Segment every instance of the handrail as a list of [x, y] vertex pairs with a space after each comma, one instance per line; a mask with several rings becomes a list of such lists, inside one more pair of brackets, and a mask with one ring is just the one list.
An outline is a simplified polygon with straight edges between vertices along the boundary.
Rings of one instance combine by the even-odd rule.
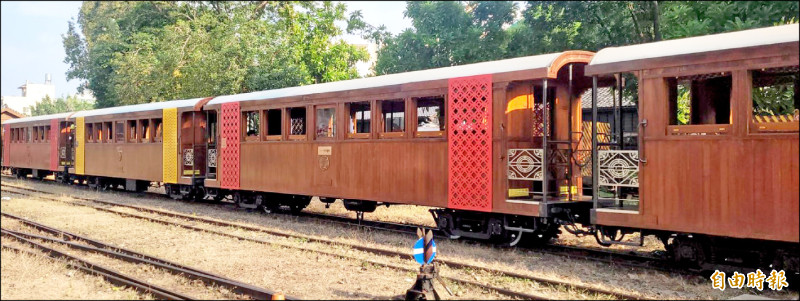
[[648, 126], [648, 121], [645, 117], [645, 119], [642, 119], [642, 120], [639, 124], [642, 129], [641, 131], [641, 135], [639, 135], [639, 160], [642, 164], [646, 164], [648, 162], [647, 161], [645, 157], [645, 149], [644, 140], [646, 129], [647, 124]]

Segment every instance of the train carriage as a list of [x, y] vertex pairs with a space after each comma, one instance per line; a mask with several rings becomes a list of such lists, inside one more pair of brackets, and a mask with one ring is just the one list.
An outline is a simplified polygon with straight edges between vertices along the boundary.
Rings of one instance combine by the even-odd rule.
[[73, 113], [60, 113], [56, 114], [38, 116], [5, 121], [3, 125], [5, 133], [4, 138], [3, 166], [16, 166], [15, 173], [19, 176], [25, 176], [29, 174], [36, 178], [43, 178], [48, 175], [61, 170], [71, 156], [60, 147], [62, 142], [69, 138], [68, 133], [70, 129], [66, 119]]
[[[439, 227], [454, 237], [494, 240], [508, 245], [544, 243], [565, 230], [576, 235], [593, 235], [601, 245], [623, 244], [641, 245], [646, 234], [659, 236], [674, 260], [694, 266], [734, 262], [798, 271], [798, 118], [798, 24], [781, 26], [605, 49], [598, 52], [572, 51], [250, 93], [145, 104], [21, 119], [5, 123], [3, 163], [21, 175], [55, 171], [61, 179], [84, 181], [95, 187], [123, 186], [130, 190], [143, 190], [152, 182], [163, 183], [168, 196], [187, 199], [231, 197], [240, 207], [273, 210], [280, 206], [301, 211], [315, 195], [328, 204], [341, 199], [348, 210], [371, 213], [378, 205], [409, 204], [436, 207], [431, 211]], [[634, 99], [640, 126], [632, 141], [622, 133], [623, 98]], [[614, 118], [609, 123], [598, 122], [597, 90], [611, 87]], [[585, 99], [591, 99], [592, 120], [582, 120]], [[622, 240], [630, 233], [639, 233], [639, 243]]]
[[[618, 159], [618, 173], [633, 176], [640, 191], [638, 206], [629, 209], [599, 195], [599, 186], [594, 187], [592, 223], [613, 233], [620, 229], [645, 229], [641, 232], [660, 235], [677, 260], [699, 264], [736, 257], [771, 259], [775, 254], [775, 265], [798, 270], [797, 251], [799, 221], [798, 138], [799, 119], [798, 82], [798, 24], [620, 47], [607, 48], [598, 52], [586, 69], [587, 76], [599, 77], [613, 75], [620, 79], [626, 73], [633, 74], [638, 81], [638, 101], [640, 125], [638, 152], [596, 149], [595, 178], [607, 177], [611, 180], [598, 179], [599, 183], [614, 183], [614, 176], [604, 173], [602, 165]], [[680, 101], [685, 101], [688, 112], [679, 111]]]
[[105, 188], [111, 186], [122, 186], [129, 190], [141, 191], [147, 188], [151, 182], [161, 182], [168, 185], [179, 183], [178, 171], [179, 167], [178, 133], [179, 125], [178, 114], [186, 111], [193, 112], [197, 104], [202, 102], [201, 98], [180, 100], [116, 107], [77, 112], [70, 117], [75, 124], [79, 143], [74, 144], [76, 156], [75, 165], [70, 169], [70, 173], [80, 180], [86, 180], [91, 187]]
[[[548, 137], [534, 137], [534, 106], [546, 98], [553, 109], [549, 137], [561, 143], [564, 154], [579, 141], [568, 134], [571, 127], [580, 132], [580, 91], [590, 88], [590, 81], [582, 75], [583, 66], [591, 59], [593, 53], [584, 51], [565, 52], [323, 84], [217, 97], [207, 103], [204, 110], [219, 112], [218, 175], [205, 181], [207, 187], [231, 190], [245, 205], [262, 206], [270, 199], [301, 209], [311, 196], [320, 196], [324, 202], [342, 198], [347, 209], [370, 212], [379, 204], [413, 204], [444, 208], [535, 217], [539, 215], [539, 202], [543, 195], [534, 193], [533, 182], [514, 180], [524, 193], [510, 199], [508, 193], [507, 148], [532, 147]], [[506, 234], [503, 215], [463, 215], [451, 210], [439, 212], [440, 222], [456, 235], [484, 238]], [[554, 172], [549, 183], [551, 192], [557, 189], [556, 183], [579, 185], [579, 174], [569, 172], [574, 164], [564, 161], [561, 172]], [[577, 191], [573, 197], [566, 196], [562, 201], [567, 202], [582, 199]]]

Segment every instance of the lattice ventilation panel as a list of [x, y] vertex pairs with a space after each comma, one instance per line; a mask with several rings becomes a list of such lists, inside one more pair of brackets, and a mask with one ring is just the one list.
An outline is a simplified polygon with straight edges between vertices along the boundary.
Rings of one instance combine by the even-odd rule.
[[238, 189], [240, 184], [239, 182], [240, 168], [239, 162], [240, 148], [240, 107], [237, 101], [232, 103], [224, 103], [221, 107], [221, 141], [220, 145], [221, 159], [220, 157], [221, 168], [219, 172], [221, 177], [221, 187], [229, 189]]
[[448, 204], [449, 208], [483, 211], [492, 211], [492, 171], [491, 167], [492, 149], [492, 79], [491, 74], [449, 79], [448, 115], [449, 133], [448, 141], [449, 179], [448, 191], [449, 197]]
[[166, 183], [176, 184], [178, 177], [178, 148], [177, 133], [178, 131], [177, 108], [167, 108], [163, 110], [163, 119], [162, 156], [162, 164], [163, 182]]
[[10, 144], [11, 134], [10, 125], [4, 125], [3, 128], [4, 132], [3, 133], [3, 166], [9, 166], [10, 164]]
[[58, 119], [51, 120], [49, 136], [50, 142], [50, 170], [54, 171], [58, 170], [59, 157], [58, 152], [59, 154], [58, 143], [58, 132], [59, 134], [58, 125]]
[[76, 174], [82, 175], [85, 174], [85, 162], [84, 158], [85, 150], [85, 130], [84, 117], [77, 117], [75, 125], [76, 125], [75, 139], [77, 140], [77, 145], [75, 149], [75, 168]]

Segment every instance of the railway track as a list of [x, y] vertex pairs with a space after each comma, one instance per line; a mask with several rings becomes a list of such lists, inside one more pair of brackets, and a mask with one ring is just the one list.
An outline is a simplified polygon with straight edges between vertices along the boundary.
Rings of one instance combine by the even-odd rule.
[[[547, 244], [525, 251], [536, 253], [541, 253], [574, 259], [578, 259], [634, 268], [641, 268], [688, 276], [696, 276], [698, 273], [691, 273], [685, 270], [675, 268], [666, 258], [659, 256], [652, 256], [628, 252], [623, 252], [592, 248], [587, 248], [556, 244]], [[449, 239], [443, 232], [437, 229], [419, 225], [365, 220], [358, 221], [348, 217], [326, 214], [300, 212], [293, 215], [300, 217], [351, 227], [357, 227], [411, 235], [415, 235], [417, 227], [433, 231], [435, 237]], [[224, 206], [230, 209], [237, 209], [236, 205], [232, 203], [206, 202], [192, 202], [196, 204], [206, 206]], [[159, 198], [174, 200], [163, 194], [154, 192], [144, 192], [144, 194]], [[469, 242], [498, 248], [502, 247], [473, 240]], [[79, 188], [92, 190], [89, 187], [75, 186]], [[12, 176], [2, 175], [8, 177]]]
[[[401, 252], [340, 242], [327, 239], [287, 233], [280, 231], [232, 223], [178, 213], [132, 205], [87, 198], [70, 197], [73, 201], [67, 201], [42, 195], [54, 195], [49, 192], [9, 185], [3, 185], [5, 192], [75, 205], [88, 207], [126, 217], [141, 219], [153, 222], [181, 227], [187, 229], [220, 235], [247, 241], [276, 245], [309, 251], [337, 257], [351, 259], [379, 266], [415, 273], [417, 269], [345, 255], [299, 246], [286, 244], [260, 239], [245, 237], [215, 230], [197, 227], [153, 217], [117, 211], [110, 208], [120, 207], [165, 217], [182, 219], [214, 226], [230, 227], [282, 237], [301, 239], [306, 241], [332, 245], [339, 245], [364, 252], [387, 257], [409, 258], [410, 254]], [[483, 267], [451, 260], [436, 259], [440, 264], [455, 269], [467, 269], [483, 271], [491, 274], [509, 277], [516, 279], [536, 282], [558, 290], [574, 290], [608, 296], [615, 299], [648, 299], [640, 294], [631, 294], [616, 292], [603, 288], [572, 283], [490, 268]], [[451, 277], [442, 277], [446, 280], [491, 290], [510, 297], [538, 300], [549, 299], [542, 295], [515, 291], [466, 279]]]
[[[150, 265], [193, 280], [201, 280], [205, 285], [225, 287], [235, 293], [249, 296], [254, 299], [259, 300], [278, 298], [284, 298], [288, 300], [296, 300], [296, 298], [283, 296], [282, 294], [241, 282], [226, 278], [222, 276], [130, 250], [45, 225], [20, 217], [6, 213], [0, 213], [4, 217], [16, 220], [27, 226], [63, 239], [43, 236], [31, 233], [10, 230], [2, 227], [2, 235], [28, 245], [45, 253], [49, 256], [55, 258], [62, 258], [79, 263], [72, 265], [91, 273], [99, 274], [105, 278], [152, 294], [160, 298], [177, 300], [194, 298], [160, 287], [145, 282], [113, 270], [87, 261], [54, 249], [36, 241], [60, 244], [76, 250], [98, 253], [113, 258], [133, 263]], [[22, 252], [23, 250], [6, 245], [5, 248]]]

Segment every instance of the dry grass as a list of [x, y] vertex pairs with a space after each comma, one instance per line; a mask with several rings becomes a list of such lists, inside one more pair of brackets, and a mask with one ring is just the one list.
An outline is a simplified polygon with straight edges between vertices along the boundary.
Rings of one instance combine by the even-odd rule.
[[[0, 289], [0, 294], [3, 300], [12, 299], [37, 299], [41, 300], [56, 299], [93, 299], [104, 300], [153, 299], [150, 294], [141, 294], [130, 288], [118, 287], [106, 281], [101, 277], [92, 275], [67, 267], [65, 263], [42, 256], [32, 256], [27, 254], [10, 251], [3, 249], [0, 258]], [[2, 242], [6, 244], [5, 237]]]
[[[450, 259], [490, 267], [578, 283], [588, 283], [623, 292], [640, 292], [649, 297], [674, 299], [687, 298], [700, 298], [707, 299], [728, 298], [749, 292], [744, 290], [727, 290], [723, 292], [711, 289], [708, 278], [687, 279], [658, 272], [612, 266], [606, 264], [581, 260], [569, 260], [563, 257], [520, 250], [499, 249], [455, 241], [437, 241], [441, 256]], [[157, 199], [134, 197], [130, 194], [100, 193], [81, 191], [80, 196], [106, 199], [178, 212], [198, 215], [250, 225], [326, 238], [346, 242], [410, 252], [410, 245], [415, 238], [382, 232], [362, 231], [324, 224], [312, 223], [287, 215], [263, 215], [243, 212], [226, 207], [210, 206]], [[534, 285], [523, 283], [517, 279], [505, 279], [475, 272], [475, 276], [487, 282], [522, 290], [535, 291]], [[40, 183], [11, 181], [14, 185], [34, 186], [38, 189], [63, 193], [76, 193], [74, 189], [62, 186], [46, 185]], [[51, 206], [55, 203], [27, 201], [26, 206], [14, 206], [16, 212], [29, 211], [37, 206]], [[774, 298], [798, 298], [796, 293], [765, 291], [762, 295]], [[427, 210], [406, 206], [389, 207], [387, 212], [400, 208], [416, 210], [416, 218], [430, 218]], [[381, 291], [402, 292], [410, 283], [401, 282], [400, 286], [389, 286]], [[599, 296], [582, 296], [576, 292], [570, 292], [561, 298], [595, 298]], [[444, 272], [471, 277], [468, 272], [447, 270]], [[297, 262], [299, 269], [306, 269], [304, 262]], [[64, 221], [54, 220], [53, 226], [61, 225]], [[491, 298], [479, 293], [476, 298]], [[405, 275], [407, 282], [414, 276]], [[212, 245], [222, 245], [215, 239]], [[331, 295], [319, 294], [323, 299]], [[347, 247], [340, 250], [347, 253]], [[2, 208], [6, 211], [6, 201]], [[330, 271], [323, 267], [320, 271]], [[92, 227], [90, 222], [85, 227]], [[345, 296], [355, 298], [363, 297]]]

